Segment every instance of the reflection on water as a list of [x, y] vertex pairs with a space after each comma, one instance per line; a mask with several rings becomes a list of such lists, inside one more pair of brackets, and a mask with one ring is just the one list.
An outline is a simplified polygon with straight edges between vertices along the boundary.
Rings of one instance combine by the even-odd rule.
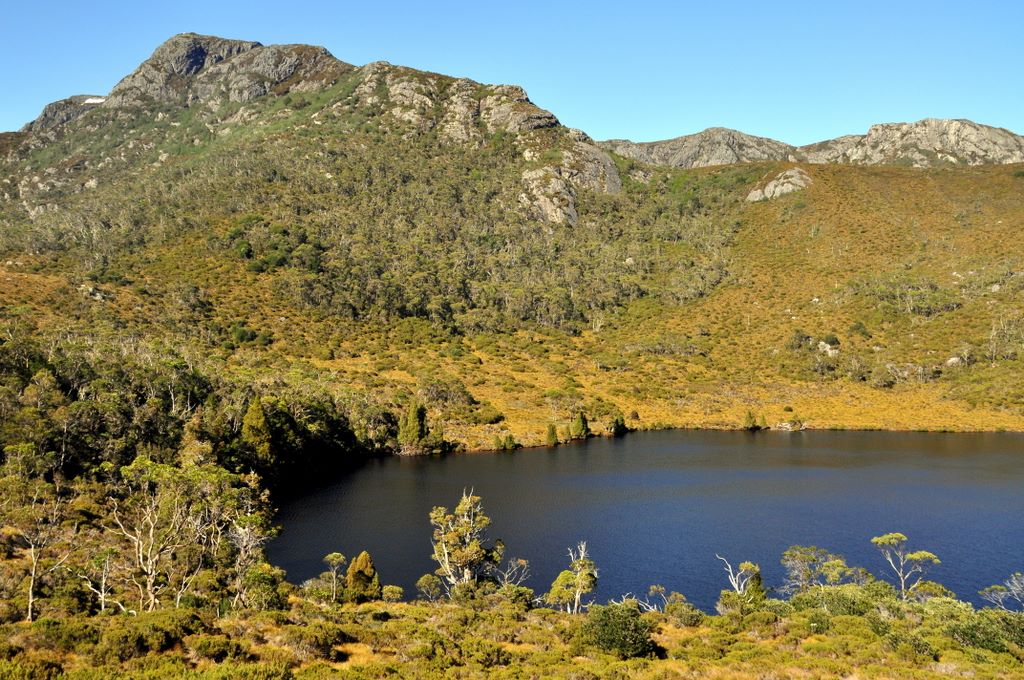
[[655, 582], [683, 593], [700, 607], [710, 609], [726, 583], [714, 553], [761, 564], [767, 586], [781, 583], [780, 554], [791, 544], [814, 544], [845, 555], [850, 563], [883, 575], [885, 565], [870, 544], [870, 537], [892, 531], [907, 533], [913, 545], [935, 552], [944, 562], [930, 574], [962, 597], [977, 602], [976, 591], [1024, 568], [1024, 436], [1009, 434], [954, 434], [847, 432], [768, 433], [671, 431], [633, 434], [619, 440], [594, 440], [586, 444], [506, 453], [457, 455], [441, 459], [391, 458], [377, 461], [280, 508], [281, 535], [270, 547], [270, 556], [296, 582], [323, 571], [322, 556], [336, 550], [351, 556], [364, 548], [372, 553], [384, 582], [402, 585], [411, 596], [416, 578], [431, 570], [428, 512], [434, 505], [454, 505], [463, 488], [474, 488], [493, 520], [491, 535], [504, 539], [508, 555], [530, 560], [533, 588], [542, 593], [567, 562], [567, 547], [585, 539], [601, 571], [598, 596], [603, 599], [630, 592], [643, 594]]

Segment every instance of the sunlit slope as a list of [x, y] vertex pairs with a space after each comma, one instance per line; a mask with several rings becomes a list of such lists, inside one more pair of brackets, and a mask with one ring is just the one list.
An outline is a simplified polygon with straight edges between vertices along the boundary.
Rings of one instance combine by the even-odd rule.
[[[363, 393], [398, 409], [432, 379], [459, 381], [477, 401], [491, 404], [505, 419], [493, 424], [461, 422], [444, 403], [433, 405], [432, 418], [448, 436], [475, 448], [490, 446], [495, 434], [511, 433], [523, 444], [540, 443], [550, 422], [564, 429], [572, 412], [584, 409], [598, 432], [619, 413], [632, 427], [737, 427], [750, 411], [769, 425], [798, 420], [810, 427], [961, 429], [1024, 429], [1019, 361], [1024, 248], [1018, 235], [1024, 220], [1024, 177], [1017, 166], [930, 170], [805, 165], [814, 180], [808, 189], [779, 198], [736, 208], [739, 227], [732, 242], [719, 248], [728, 274], [703, 297], [674, 304], [659, 296], [644, 297], [577, 334], [534, 325], [516, 330], [455, 333], [421, 319], [382, 321], [341, 319], [297, 306], [284, 291], [292, 271], [250, 272], [245, 262], [207, 244], [213, 234], [200, 230], [119, 256], [118, 264], [135, 282], [134, 287], [113, 287], [111, 300], [92, 300], [77, 281], [15, 267], [0, 278], [4, 300], [34, 308], [44, 326], [59, 326], [69, 318], [126, 324], [145, 333], [191, 338], [197, 350], [238, 320], [274, 338], [271, 344], [216, 348], [226, 367], [257, 379], [279, 372], [343, 394]], [[194, 318], [181, 312], [183, 290], [195, 284], [213, 311]], [[746, 168], [753, 184], [778, 172], [780, 165]], [[657, 178], [627, 186], [622, 202], [649, 190]], [[140, 286], [165, 292], [161, 296], [138, 294]], [[697, 178], [724, 170], [690, 171]]]

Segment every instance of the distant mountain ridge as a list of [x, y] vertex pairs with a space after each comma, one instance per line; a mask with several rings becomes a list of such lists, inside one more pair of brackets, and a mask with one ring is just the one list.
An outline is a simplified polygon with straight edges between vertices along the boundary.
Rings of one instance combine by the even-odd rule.
[[695, 134], [662, 141], [639, 143], [619, 139], [600, 142], [602, 147], [619, 155], [650, 164], [687, 168], [771, 160], [800, 161], [819, 164], [844, 163], [863, 165], [909, 165], [915, 167], [932, 167], [938, 165], [974, 165], [1024, 163], [1024, 137], [1007, 130], [960, 119], [951, 120], [930, 118], [911, 123], [892, 123], [873, 125], [865, 135], [848, 135], [800, 147], [796, 147], [769, 138], [757, 137], [726, 128], [711, 128]]
[[[264, 45], [258, 42], [184, 33], [171, 37], [106, 95], [77, 95], [48, 104], [39, 117], [22, 127], [21, 134], [41, 134], [60, 128], [95, 108], [119, 109], [166, 105], [215, 104], [219, 101], [247, 102], [262, 96], [323, 90], [353, 71], [365, 72], [368, 79], [379, 78], [380, 69], [387, 68], [390, 88], [401, 68], [380, 62], [357, 67], [337, 59], [326, 48], [307, 45]], [[873, 125], [866, 134], [844, 136], [800, 147], [718, 126], [668, 140], [637, 143], [622, 138], [599, 142], [597, 146], [627, 158], [654, 165], [688, 168], [766, 161], [914, 166], [1006, 164], [1024, 162], [1024, 135], [970, 121], [927, 118], [913, 123], [889, 123]], [[499, 86], [507, 104], [500, 117], [515, 111], [514, 131], [560, 125], [554, 115], [533, 105], [518, 86]], [[442, 133], [466, 142], [474, 134], [465, 128], [471, 118], [464, 101], [477, 84], [457, 78], [453, 101], [445, 103], [450, 119], [442, 122]], [[414, 79], [401, 84], [391, 98], [406, 109], [427, 108], [429, 96]]]

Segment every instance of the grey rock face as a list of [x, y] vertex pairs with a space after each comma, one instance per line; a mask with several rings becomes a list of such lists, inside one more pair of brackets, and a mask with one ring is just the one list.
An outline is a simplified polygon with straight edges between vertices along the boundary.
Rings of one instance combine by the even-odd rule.
[[602, 147], [623, 156], [649, 164], [688, 168], [701, 167], [767, 160], [786, 160], [793, 154], [794, 148], [776, 140], [748, 135], [737, 131], [724, 128], [710, 128], [699, 133], [664, 141], [637, 143], [626, 140], [612, 140], [600, 143]]
[[152, 103], [176, 103], [187, 104], [225, 98], [234, 101], [248, 101], [282, 87], [287, 90], [310, 89], [330, 82], [332, 76], [351, 67], [337, 60], [323, 48], [300, 45], [282, 45], [262, 46], [259, 42], [233, 40], [193, 34], [182, 34], [173, 37], [157, 48], [153, 55], [115, 86], [104, 103], [108, 107], [143, 106]]
[[476, 143], [482, 136], [478, 124], [480, 113], [480, 101], [474, 96], [478, 85], [466, 79], [458, 79], [449, 86], [447, 99], [443, 107], [444, 111], [440, 124], [440, 137], [445, 143], [460, 144]]
[[512, 85], [499, 85], [492, 88], [493, 93], [480, 101], [481, 117], [490, 132], [505, 131], [518, 134], [533, 130], [558, 126], [559, 122], [553, 114], [534, 105], [521, 87]]
[[158, 47], [151, 56], [134, 71], [119, 82], [111, 91], [105, 105], [112, 107], [143, 105], [152, 101], [167, 102], [182, 98], [187, 85], [187, 79], [206, 68], [235, 55], [261, 46], [259, 42], [231, 40], [188, 33], [176, 35]]
[[257, 48], [208, 68], [198, 75], [190, 93], [190, 99], [202, 102], [222, 98], [237, 102], [249, 101], [268, 94], [276, 90], [300, 92], [329, 86], [336, 75], [347, 66], [338, 61], [325, 48], [300, 45], [273, 45]]
[[794, 147], [771, 139], [756, 137], [724, 128], [711, 128], [700, 133], [658, 142], [636, 143], [625, 140], [611, 140], [599, 144], [605, 149], [648, 164], [687, 168], [770, 160], [786, 160], [813, 163], [844, 163], [862, 165], [881, 165], [892, 164], [916, 166], [1002, 164], [1024, 162], [1024, 137], [1004, 129], [987, 126], [964, 120], [925, 119], [914, 123], [879, 124], [871, 127], [866, 135], [849, 135], [801, 147]]
[[104, 97], [93, 95], [77, 95], [48, 104], [37, 118], [23, 127], [22, 132], [39, 133], [64, 124], [95, 108], [104, 102]]
[[567, 181], [560, 168], [545, 167], [526, 171], [522, 175], [523, 183], [526, 190], [519, 198], [520, 202], [527, 210], [532, 218], [555, 224], [566, 224], [571, 227], [577, 226], [578, 214], [575, 204], [576, 194], [572, 184]]
[[577, 140], [572, 143], [571, 147], [563, 152], [563, 160], [562, 173], [574, 184], [582, 188], [605, 193], [617, 193], [622, 189], [621, 179], [614, 163], [607, 153], [591, 143]]
[[800, 155], [810, 163], [848, 163], [866, 165], [895, 164], [908, 164], [917, 167], [928, 167], [947, 164], [962, 165], [999, 164], [1024, 162], [1024, 137], [1004, 129], [987, 126], [964, 120], [925, 119], [914, 123], [883, 124], [872, 126], [865, 136], [851, 135], [799, 148]]
[[754, 202], [773, 199], [805, 188], [810, 185], [812, 181], [809, 175], [800, 168], [792, 168], [781, 173], [771, 180], [763, 188], [756, 188], [749, 193], [746, 198], [747, 202]]

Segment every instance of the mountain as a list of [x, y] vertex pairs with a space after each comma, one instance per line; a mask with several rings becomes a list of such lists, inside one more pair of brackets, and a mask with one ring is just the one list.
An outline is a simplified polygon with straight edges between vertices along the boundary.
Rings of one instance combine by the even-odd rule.
[[[310, 399], [329, 399], [360, 440], [386, 450], [398, 447], [398, 423], [422, 404], [435, 436], [468, 448], [544, 443], [552, 425], [559, 440], [582, 413], [595, 433], [675, 426], [740, 427], [751, 412], [774, 426], [941, 429], [1023, 429], [1024, 248], [1016, 235], [1024, 219], [1024, 168], [969, 161], [1013, 158], [1012, 138], [969, 123], [899, 127], [802, 149], [721, 129], [643, 149], [638, 160], [627, 142], [599, 144], [537, 105], [516, 85], [491, 85], [381, 62], [356, 67], [322, 49], [185, 34], [173, 37], [105, 95], [74, 97], [52, 105], [21, 131], [0, 135], [0, 364], [26, 382], [43, 366], [68, 395], [107, 409], [105, 399], [132, 397], [136, 406], [104, 421], [123, 443], [152, 428], [174, 443], [196, 403], [202, 403], [210, 429], [236, 434], [253, 394], [290, 407], [296, 424], [307, 418]], [[904, 167], [928, 150], [954, 145], [964, 162], [933, 168]], [[149, 376], [125, 389], [112, 389], [106, 375]], [[176, 386], [197, 384], [206, 385], [183, 402]], [[0, 389], [2, 401], [29, 388], [20, 383]]]
[[872, 126], [866, 135], [849, 135], [800, 147], [723, 128], [711, 128], [696, 134], [663, 141], [637, 143], [626, 140], [609, 140], [599, 145], [619, 155], [649, 164], [689, 168], [772, 160], [788, 160], [812, 163], [845, 163], [861, 165], [908, 165], [914, 167], [931, 167], [945, 165], [1011, 164], [1024, 162], [1024, 137], [1004, 129], [987, 126], [965, 120], [926, 119], [913, 123], [880, 124]]
[[849, 163], [865, 165], [904, 164], [916, 167], [929, 167], [943, 165], [968, 165], [1024, 163], [1024, 137], [1004, 129], [982, 125], [966, 120], [925, 119], [914, 123], [901, 123], [874, 125], [863, 136], [847, 136], [802, 147], [798, 151], [797, 156], [811, 163]]
[[753, 136], [725, 128], [710, 128], [693, 135], [688, 135], [669, 140], [644, 143], [636, 143], [625, 140], [611, 140], [601, 143], [602, 147], [619, 155], [653, 165], [661, 165], [686, 168], [703, 167], [770, 160], [785, 160], [793, 156], [793, 147], [771, 139]]

